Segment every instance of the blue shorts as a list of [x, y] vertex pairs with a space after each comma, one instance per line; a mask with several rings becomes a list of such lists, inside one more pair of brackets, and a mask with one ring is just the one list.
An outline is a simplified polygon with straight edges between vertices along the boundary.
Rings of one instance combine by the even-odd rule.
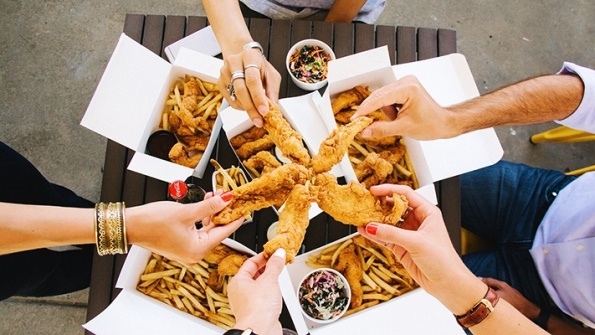
[[560, 190], [576, 178], [565, 174], [559, 171], [542, 169], [504, 161], [500, 161], [496, 164], [461, 176], [462, 226], [486, 240], [492, 246], [487, 250], [463, 256], [463, 260], [473, 273], [481, 277], [490, 277], [504, 281], [521, 292], [527, 299], [542, 307], [549, 306], [549, 297], [539, 277], [529, 251], [532, 246], [536, 231], [549, 207]]

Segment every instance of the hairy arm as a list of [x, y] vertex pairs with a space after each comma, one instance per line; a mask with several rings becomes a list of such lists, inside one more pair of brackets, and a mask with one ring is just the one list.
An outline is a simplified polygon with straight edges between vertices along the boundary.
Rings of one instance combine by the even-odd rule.
[[511, 125], [523, 125], [564, 119], [573, 113], [578, 107], [582, 99], [584, 89], [582, 81], [578, 76], [566, 74], [537, 77], [514, 84], [477, 98], [446, 108], [450, 111], [449, 124], [460, 133], [496, 126]]
[[533, 78], [510, 85], [485, 95], [448, 107], [441, 107], [429, 94], [415, 76], [406, 76], [373, 92], [360, 106], [352, 119], [368, 114], [380, 108], [393, 120], [375, 122], [362, 132], [363, 137], [381, 137], [395, 135], [401, 135], [423, 140], [453, 137], [470, 131], [503, 125], [522, 125], [563, 119], [571, 115], [580, 105], [584, 92], [584, 86], [581, 78], [573, 74], [558, 74]]

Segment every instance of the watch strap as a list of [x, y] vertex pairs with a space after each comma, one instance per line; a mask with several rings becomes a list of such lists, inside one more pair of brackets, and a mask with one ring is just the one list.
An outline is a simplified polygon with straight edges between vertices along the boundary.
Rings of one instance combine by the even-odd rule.
[[478, 302], [466, 313], [462, 315], [455, 315], [455, 317], [460, 326], [465, 328], [469, 328], [478, 324], [486, 318], [493, 310], [497, 304], [499, 300], [499, 296], [492, 288], [488, 287], [488, 289], [484, 297]]

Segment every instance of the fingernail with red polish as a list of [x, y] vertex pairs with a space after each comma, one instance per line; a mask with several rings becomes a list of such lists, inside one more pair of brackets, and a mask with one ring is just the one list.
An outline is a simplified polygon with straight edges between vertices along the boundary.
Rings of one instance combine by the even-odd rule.
[[233, 194], [229, 191], [227, 192], [226, 192], [222, 194], [221, 195], [221, 199], [225, 201], [226, 202], [227, 202], [233, 199]]
[[371, 235], [376, 235], [377, 231], [377, 227], [378, 228], [376, 224], [368, 224], [366, 227], [366, 232]]

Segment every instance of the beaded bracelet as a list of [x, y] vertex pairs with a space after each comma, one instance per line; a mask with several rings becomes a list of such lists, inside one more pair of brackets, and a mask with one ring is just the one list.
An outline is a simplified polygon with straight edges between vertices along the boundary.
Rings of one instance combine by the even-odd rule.
[[101, 202], [95, 206], [95, 230], [97, 251], [100, 256], [111, 254], [123, 254], [127, 253], [128, 249], [126, 234], [126, 229], [124, 211], [126, 205], [122, 202], [110, 203], [106, 204]]

